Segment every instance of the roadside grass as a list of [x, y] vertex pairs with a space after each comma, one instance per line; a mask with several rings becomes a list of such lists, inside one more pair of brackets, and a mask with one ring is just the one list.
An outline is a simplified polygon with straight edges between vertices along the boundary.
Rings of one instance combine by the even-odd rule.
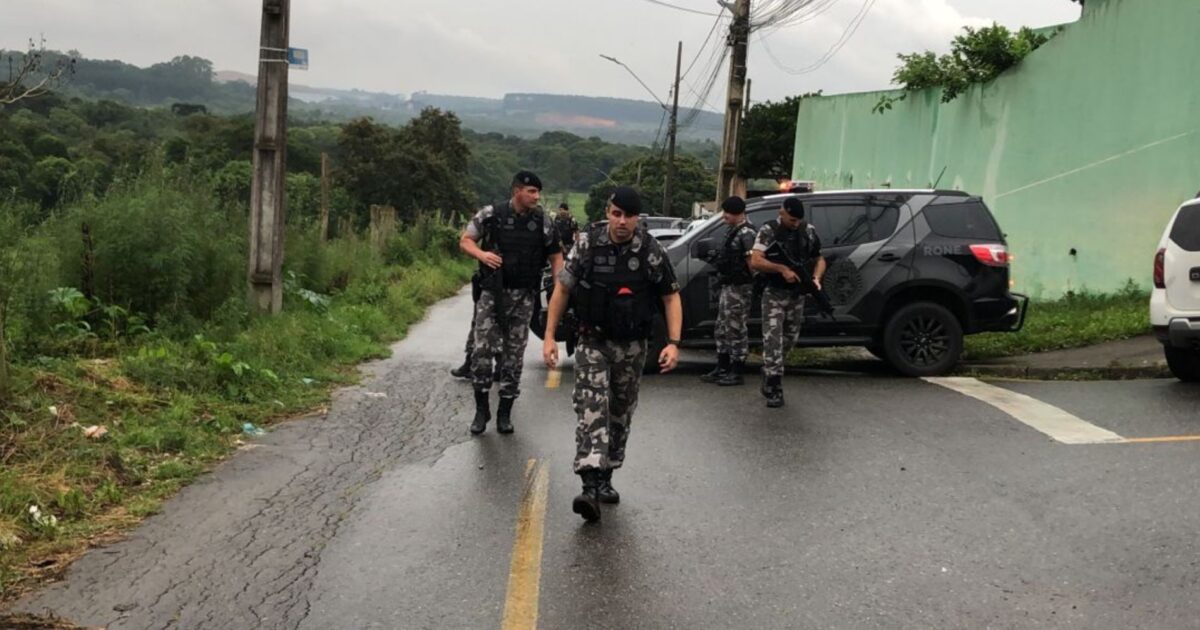
[[[326, 295], [291, 287], [282, 316], [254, 318], [240, 312], [228, 321], [208, 321], [192, 336], [151, 333], [82, 354], [35, 357], [14, 366], [14, 393], [9, 403], [0, 403], [0, 601], [10, 600], [40, 581], [58, 575], [73, 558], [93, 544], [106, 541], [158, 511], [163, 501], [236, 449], [247, 438], [244, 428], [259, 427], [327, 405], [332, 389], [358, 379], [357, 363], [388, 354], [388, 344], [402, 337], [432, 303], [459, 291], [473, 267], [451, 253], [454, 235], [443, 225], [435, 235], [413, 228], [384, 250], [402, 249], [403, 265], [389, 265], [363, 243], [330, 243], [342, 259], [372, 263], [352, 276], [345, 288]], [[85, 436], [86, 428], [100, 426], [108, 432], [98, 439]]]
[[986, 333], [968, 336], [965, 341], [964, 360], [993, 358], [1087, 346], [1110, 341], [1130, 338], [1151, 332], [1149, 320], [1149, 294], [1130, 280], [1120, 291], [1105, 294], [1086, 292], [1072, 293], [1056, 300], [1031, 303], [1024, 328], [1018, 333]]
[[[1023, 329], [1016, 333], [985, 333], [966, 336], [962, 361], [1005, 357], [1031, 353], [1082, 347], [1110, 341], [1125, 339], [1149, 333], [1148, 293], [1130, 281], [1119, 291], [1104, 294], [1088, 292], [1072, 293], [1056, 300], [1031, 302]], [[796, 348], [787, 358], [787, 364], [819, 367], [854, 360], [871, 359], [863, 349], [851, 347], [829, 348]]]

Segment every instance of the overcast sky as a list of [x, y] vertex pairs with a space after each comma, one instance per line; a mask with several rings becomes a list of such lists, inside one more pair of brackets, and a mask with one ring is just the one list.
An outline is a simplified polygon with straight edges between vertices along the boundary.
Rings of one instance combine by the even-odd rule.
[[[310, 49], [311, 70], [292, 74], [292, 82], [318, 86], [405, 93], [422, 90], [446, 94], [498, 97], [509, 91], [648, 98], [644, 89], [622, 69], [598, 57], [602, 52], [624, 61], [665, 100], [672, 80], [676, 42], [682, 40], [686, 68], [717, 19], [636, 0], [292, 0], [291, 45]], [[886, 88], [899, 53], [928, 49], [945, 51], [952, 36], [964, 25], [1002, 24], [1040, 26], [1075, 21], [1081, 9], [1069, 0], [836, 0], [829, 10], [803, 23], [752, 37], [748, 60], [753, 100], [773, 99], [823, 88], [826, 94]], [[184, 53], [211, 59], [217, 69], [255, 73], [261, 2], [253, 0], [5, 0], [0, 25], [0, 48], [22, 48], [30, 37], [45, 36], [48, 48], [77, 50], [89, 58], [120, 59], [143, 67]], [[863, 7], [870, 7], [856, 32], [827, 63], [805, 74], [791, 74], [779, 66], [797, 70], [812, 66], [831, 50]], [[708, 55], [702, 55], [688, 76], [680, 97], [682, 106], [697, 100], [691, 90], [700, 90]], [[680, 6], [715, 14], [719, 8], [714, 0], [664, 0]], [[722, 82], [707, 101], [719, 106]]]

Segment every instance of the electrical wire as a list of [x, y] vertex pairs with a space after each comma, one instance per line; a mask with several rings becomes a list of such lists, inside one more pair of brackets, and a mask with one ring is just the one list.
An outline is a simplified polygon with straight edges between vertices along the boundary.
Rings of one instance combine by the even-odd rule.
[[676, 5], [659, 0], [643, 0], [653, 4], [686, 12], [691, 13], [709, 16], [720, 16], [720, 13], [713, 13], [690, 8]]
[[798, 68], [789, 67], [780, 60], [770, 48], [762, 34], [759, 32], [759, 40], [768, 56], [779, 69], [789, 74], [796, 75], [806, 74], [817, 70], [833, 58], [852, 38], [875, 5], [876, 0], [864, 0], [863, 6], [852, 19], [837, 41], [821, 56], [811, 64]]

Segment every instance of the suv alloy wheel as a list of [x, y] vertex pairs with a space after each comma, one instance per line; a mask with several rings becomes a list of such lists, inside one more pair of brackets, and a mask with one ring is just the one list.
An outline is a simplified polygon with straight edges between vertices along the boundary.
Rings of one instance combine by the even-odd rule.
[[915, 302], [900, 308], [888, 320], [884, 328], [883, 341], [883, 351], [889, 364], [898, 371], [907, 376], [928, 376], [944, 373], [957, 363], [963, 347], [963, 331], [958, 319], [946, 307], [930, 302]]

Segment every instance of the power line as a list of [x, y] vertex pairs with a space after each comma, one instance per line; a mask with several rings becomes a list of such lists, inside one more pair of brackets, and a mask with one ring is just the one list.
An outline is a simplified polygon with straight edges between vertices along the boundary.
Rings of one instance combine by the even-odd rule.
[[722, 21], [723, 15], [718, 15], [712, 27], [707, 35], [706, 35], [702, 44], [697, 50], [696, 54], [690, 62], [686, 70], [682, 73], [681, 77], [686, 77], [705, 50], [714, 40], [713, 36], [716, 32]]
[[855, 34], [875, 4], [876, 0], [864, 0], [863, 6], [846, 27], [841, 36], [824, 54], [811, 64], [800, 68], [792, 68], [783, 63], [774, 53], [767, 44], [763, 35], [759, 32], [759, 40], [772, 62], [780, 69], [792, 75], [798, 75], [812, 72], [823, 66], [837, 54]]
[[702, 15], [719, 17], [720, 13], [714, 13], [697, 10], [668, 3], [661, 0], [644, 0], [645, 1], [657, 5], [674, 9], [681, 11]]

